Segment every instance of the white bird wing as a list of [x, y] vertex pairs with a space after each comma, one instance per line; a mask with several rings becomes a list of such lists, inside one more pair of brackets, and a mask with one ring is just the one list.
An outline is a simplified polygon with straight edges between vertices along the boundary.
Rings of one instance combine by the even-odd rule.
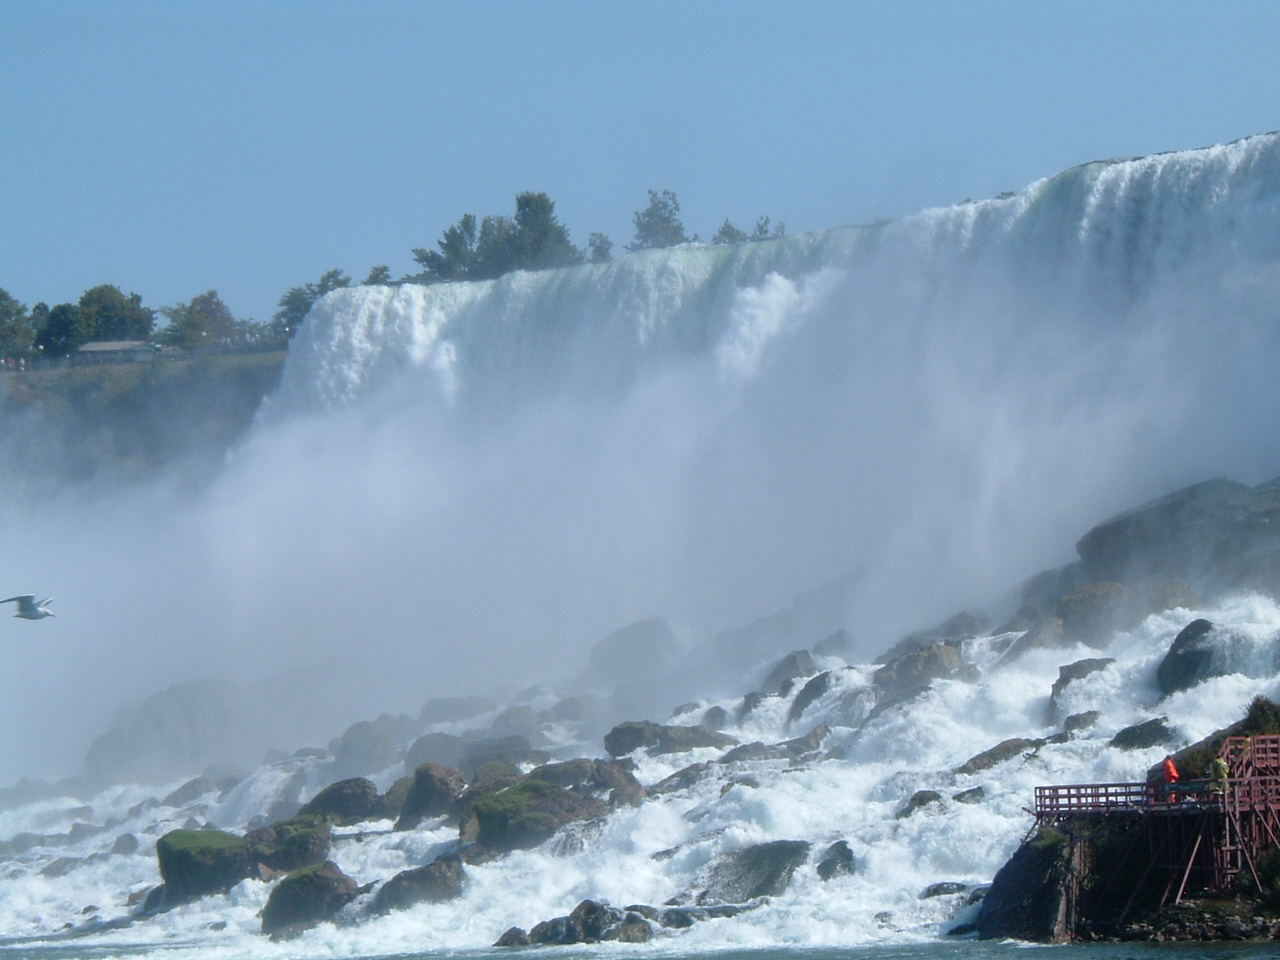
[[0, 600], [0, 603], [4, 603], [17, 601], [20, 604], [27, 602], [34, 602], [36, 596], [32, 595], [25, 595], [21, 596], [15, 596], [4, 600]]

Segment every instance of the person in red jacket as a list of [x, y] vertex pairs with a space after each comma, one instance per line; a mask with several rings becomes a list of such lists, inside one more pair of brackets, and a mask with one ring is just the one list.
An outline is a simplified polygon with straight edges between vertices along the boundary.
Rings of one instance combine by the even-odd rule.
[[1163, 762], [1162, 767], [1166, 793], [1170, 802], [1176, 803], [1178, 799], [1177, 794], [1172, 792], [1174, 786], [1180, 778], [1180, 774], [1176, 767], [1174, 760], [1172, 756], [1166, 756]]

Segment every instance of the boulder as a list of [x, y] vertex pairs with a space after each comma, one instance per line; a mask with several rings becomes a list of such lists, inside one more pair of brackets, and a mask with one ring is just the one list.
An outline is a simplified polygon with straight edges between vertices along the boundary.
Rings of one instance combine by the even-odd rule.
[[828, 881], [836, 877], [853, 873], [855, 864], [853, 853], [846, 840], [840, 840], [830, 845], [823, 854], [817, 865], [816, 869], [819, 876], [823, 881]]
[[1122, 729], [1112, 738], [1109, 745], [1124, 750], [1135, 750], [1168, 745], [1176, 739], [1176, 735], [1168, 726], [1166, 717], [1157, 717]]
[[478, 823], [476, 844], [488, 852], [499, 853], [538, 846], [567, 823], [603, 816], [608, 813], [608, 806], [593, 797], [583, 796], [538, 779], [527, 778], [498, 791], [482, 794], [474, 799], [470, 807]]
[[939, 792], [931, 790], [920, 790], [913, 794], [907, 802], [895, 815], [895, 819], [904, 819], [912, 815], [919, 810], [929, 805], [942, 803], [943, 799]]
[[1072, 913], [1072, 879], [1077, 857], [1074, 846], [1065, 835], [1052, 828], [1042, 828], [1035, 836], [1020, 846], [1013, 856], [997, 873], [986, 896], [982, 900], [977, 925], [980, 939], [1012, 939], [1039, 942], [1063, 942], [1071, 939], [1075, 923]]
[[540, 719], [551, 722], [589, 723], [597, 717], [601, 709], [601, 699], [589, 692], [560, 699], [552, 706], [539, 714]]
[[735, 712], [735, 720], [740, 723], [746, 718], [750, 716], [754, 711], [763, 701], [766, 695], [759, 692], [750, 692], [744, 696], [741, 702]]
[[961, 791], [951, 797], [953, 800], [960, 803], [973, 804], [981, 802], [985, 797], [985, 789], [981, 786], [971, 788]]
[[796, 760], [812, 756], [821, 748], [822, 742], [831, 731], [825, 724], [819, 724], [807, 734], [801, 737], [771, 745], [758, 741], [736, 747], [725, 753], [717, 762], [724, 764], [736, 762], [789, 759]]
[[522, 928], [513, 926], [505, 931], [498, 939], [493, 946], [497, 947], [529, 946], [530, 944], [529, 933]]
[[624, 918], [623, 912], [606, 904], [590, 900], [582, 900], [569, 915], [569, 920], [578, 932], [581, 943], [603, 940], [610, 929], [620, 924]]
[[471, 742], [466, 745], [462, 771], [471, 780], [475, 779], [474, 773], [485, 763], [496, 761], [511, 765], [528, 764], [538, 765], [548, 762], [550, 756], [545, 752], [534, 749], [525, 737], [518, 735], [497, 736]]
[[389, 715], [384, 715], [373, 721], [363, 721], [353, 724], [330, 746], [335, 758], [333, 771], [336, 777], [344, 779], [377, 773], [395, 764], [401, 758], [396, 736], [402, 732], [402, 725]]
[[712, 768], [709, 763], [702, 762], [690, 765], [677, 771], [651, 787], [648, 792], [652, 795], [662, 795], [687, 789], [695, 784], [705, 777]]
[[1091, 658], [1081, 660], [1059, 667], [1059, 675], [1052, 686], [1050, 696], [1050, 707], [1055, 710], [1059, 699], [1069, 684], [1106, 668], [1115, 662], [1113, 658]]
[[936, 679], [948, 678], [956, 675], [962, 670], [964, 663], [957, 648], [952, 643], [941, 642], [920, 649], [891, 661], [880, 668], [873, 677], [873, 684], [887, 696], [896, 699], [907, 698], [925, 690]]
[[785, 685], [794, 680], [814, 675], [818, 670], [808, 650], [798, 650], [788, 654], [774, 666], [761, 684], [760, 692], [766, 695], [778, 695]]
[[466, 782], [459, 770], [430, 763], [424, 763], [415, 770], [411, 785], [394, 828], [399, 831], [414, 829], [425, 819], [450, 814], [453, 810], [454, 804], [466, 789]]
[[413, 776], [397, 778], [381, 798], [381, 802], [384, 817], [399, 819], [413, 784]]
[[544, 765], [530, 772], [530, 778], [543, 780], [554, 785], [588, 795], [607, 794], [608, 803], [612, 806], [636, 804], [646, 796], [646, 792], [631, 772], [618, 762], [586, 759], [577, 759]]
[[217, 789], [212, 781], [202, 776], [188, 781], [169, 794], [161, 801], [162, 805], [176, 808], [184, 806]]
[[717, 705], [710, 708], [703, 714], [702, 725], [708, 729], [719, 731], [730, 724], [732, 717], [725, 708]]
[[502, 738], [510, 736], [516, 736], [524, 738], [530, 746], [545, 746], [551, 742], [542, 731], [543, 721], [531, 705], [518, 705], [507, 708], [498, 715], [488, 730], [490, 738]]
[[1157, 668], [1157, 680], [1161, 691], [1165, 696], [1178, 691], [1189, 689], [1204, 680], [1216, 675], [1214, 661], [1217, 648], [1214, 624], [1205, 619], [1194, 619], [1182, 629], [1175, 638], [1169, 650]]
[[323, 818], [300, 816], [248, 832], [244, 837], [251, 859], [276, 871], [287, 872], [326, 861], [332, 845], [332, 833], [329, 825]]
[[1066, 637], [1062, 619], [1056, 616], [1051, 616], [1038, 621], [1010, 646], [1000, 660], [1001, 664], [1012, 662], [1032, 650], [1041, 649], [1053, 649], [1071, 645], [1072, 641]]
[[934, 645], [941, 641], [962, 639], [980, 635], [990, 623], [984, 615], [962, 612], [950, 618], [932, 629], [916, 632], [905, 637], [874, 661], [879, 664], [886, 664]]
[[753, 846], [729, 855], [716, 862], [709, 872], [704, 889], [698, 894], [697, 901], [699, 905], [719, 903], [739, 904], [759, 897], [780, 895], [786, 888], [796, 868], [807, 860], [811, 844], [803, 841], [780, 840]]
[[609, 929], [602, 939], [616, 941], [624, 943], [645, 943], [653, 937], [653, 929], [651, 924], [646, 918], [635, 912], [628, 912], [621, 923]]
[[444, 733], [427, 733], [415, 740], [410, 746], [406, 755], [405, 764], [406, 773], [412, 776], [417, 767], [424, 763], [432, 763], [440, 766], [460, 769], [465, 764], [467, 741], [460, 737]]
[[805, 710], [827, 692], [830, 688], [832, 680], [832, 675], [830, 671], [825, 671], [809, 679], [793, 700], [788, 713], [788, 722], [794, 722], [803, 714]]
[[965, 892], [967, 888], [966, 884], [952, 881], [941, 881], [929, 885], [919, 894], [919, 899], [930, 899], [943, 896], [949, 896]]
[[650, 753], [656, 755], [684, 752], [697, 748], [708, 747], [722, 748], [736, 745], [738, 740], [702, 726], [672, 726], [643, 721], [629, 721], [616, 726], [605, 735], [604, 744], [607, 752], [614, 757], [623, 757], [640, 748], [648, 748]]
[[323, 789], [300, 809], [298, 817], [322, 818], [338, 824], [351, 824], [373, 819], [380, 819], [384, 814], [384, 805], [375, 786], [369, 779], [354, 777], [331, 784]]
[[140, 845], [136, 836], [131, 833], [123, 833], [118, 836], [114, 842], [109, 852], [113, 855], [130, 855], [137, 852]]
[[1123, 584], [1103, 581], [1088, 584], [1060, 598], [1057, 607], [1057, 615], [1062, 621], [1064, 637], [1069, 641], [1078, 641], [1094, 647], [1106, 645], [1115, 630], [1127, 624], [1126, 610], [1129, 593]]
[[157, 839], [156, 850], [160, 873], [164, 883], [163, 903], [171, 906], [191, 901], [210, 894], [225, 892], [251, 874], [253, 865], [243, 838], [217, 830], [192, 830], [183, 829], [170, 832]]
[[275, 935], [299, 931], [331, 917], [355, 898], [359, 891], [356, 881], [342, 872], [334, 862], [328, 860], [290, 873], [273, 888], [262, 913], [262, 933]]
[[1045, 740], [1030, 740], [1019, 738], [1011, 738], [1000, 743], [995, 746], [972, 757], [955, 770], [959, 774], [971, 774], [989, 769], [999, 764], [1043, 745]]
[[1065, 733], [1069, 735], [1092, 727], [1101, 716], [1100, 711], [1092, 710], [1067, 716], [1063, 723]]
[[460, 857], [455, 854], [447, 854], [422, 867], [403, 871], [397, 874], [380, 887], [370, 907], [373, 913], [387, 913], [393, 910], [406, 908], [422, 902], [438, 903], [454, 899], [461, 895], [465, 878], [465, 872]]
[[816, 656], [845, 656], [853, 650], [853, 643], [846, 630], [840, 629], [818, 641], [812, 646], [812, 653]]

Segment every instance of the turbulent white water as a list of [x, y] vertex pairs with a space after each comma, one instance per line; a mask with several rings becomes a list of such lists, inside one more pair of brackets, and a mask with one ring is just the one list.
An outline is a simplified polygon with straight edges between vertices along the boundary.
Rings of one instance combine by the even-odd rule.
[[[1271, 133], [1220, 147], [1079, 167], [1002, 198], [924, 212], [902, 221], [729, 247], [686, 247], [483, 283], [337, 290], [317, 304], [292, 345], [281, 387], [221, 478], [176, 520], [123, 526], [139, 538], [120, 565], [134, 584], [162, 576], [175, 611], [201, 611], [184, 676], [219, 649], [228, 672], [280, 670], [341, 651], [351, 679], [346, 721], [358, 697], [406, 710], [433, 692], [487, 692], [493, 683], [577, 674], [584, 644], [637, 617], [665, 613], [701, 636], [782, 607], [798, 592], [847, 576], [846, 626], [863, 661], [905, 630], [993, 596], [1035, 570], [1070, 558], [1070, 542], [1106, 514], [1184, 483], [1223, 474], [1255, 483], [1280, 473], [1274, 414], [1280, 395], [1280, 136]], [[1029, 825], [1025, 810], [1035, 783], [1138, 779], [1160, 750], [1124, 752], [1106, 745], [1118, 728], [1160, 714], [1189, 742], [1237, 718], [1254, 693], [1279, 694], [1280, 610], [1270, 600], [1243, 596], [1206, 611], [1171, 610], [1114, 639], [1114, 665], [1068, 687], [1062, 714], [1101, 710], [1097, 727], [970, 777], [951, 770], [1006, 737], [1043, 737], [1061, 728], [1046, 709], [1058, 666], [1096, 653], [1083, 648], [1034, 652], [1009, 667], [993, 667], [1005, 638], [968, 640], [964, 656], [985, 671], [977, 682], [938, 681], [924, 697], [864, 722], [857, 697], [872, 669], [854, 665], [793, 725], [784, 700], [766, 702], [734, 736], [776, 742], [827, 722], [846, 756], [792, 769], [780, 761], [725, 767], [692, 788], [616, 812], [573, 853], [560, 841], [469, 870], [464, 899], [355, 923], [360, 907], [286, 945], [257, 934], [268, 886], [257, 881], [122, 930], [94, 935], [93, 944], [171, 946], [204, 957], [366, 955], [487, 946], [505, 929], [566, 913], [582, 897], [658, 904], [689, 889], [715, 856], [772, 838], [851, 843], [859, 869], [825, 884], [803, 866], [784, 895], [753, 911], [663, 935], [645, 950], [675, 952], [733, 947], [842, 945], [930, 938], [967, 916], [963, 894], [920, 899], [930, 882], [987, 883]], [[1, 869], [0, 934], [27, 937], [126, 912], [126, 897], [157, 883], [154, 838], [191, 818], [233, 828], [266, 811], [294, 768], [308, 765], [312, 791], [326, 780], [321, 760], [262, 767], [226, 797], [128, 813], [155, 790], [121, 787], [89, 801], [51, 801], [0, 813], [0, 837], [65, 834], [78, 819], [106, 828], [30, 847]], [[1222, 662], [1237, 671], [1160, 701], [1153, 670], [1179, 628], [1201, 614], [1234, 631]], [[339, 842], [334, 859], [361, 883], [382, 880], [441, 851], [454, 832], [430, 823], [417, 831]], [[158, 542], [176, 535], [200, 561], [200, 583], [185, 600], [170, 552], [147, 547], [151, 527]], [[740, 695], [756, 663], [729, 662], [686, 682]], [[717, 751], [640, 761], [646, 785]], [[902, 820], [893, 816], [917, 789], [936, 789], [947, 799]], [[114, 651], [133, 639], [133, 616], [98, 627]], [[62, 689], [14, 675], [12, 702]], [[142, 839], [136, 854], [106, 853], [124, 831]], [[93, 568], [100, 594], [125, 573]], [[975, 805], [949, 799], [980, 784], [986, 797]], [[781, 636], [776, 654], [816, 638]], [[208, 638], [235, 637], [234, 657]], [[356, 692], [373, 666], [380, 683]], [[85, 692], [102, 681], [85, 669]]]
[[[818, 664], [835, 670], [836, 683], [791, 724], [786, 722], [791, 697], [767, 699], [743, 724], [726, 730], [742, 740], [777, 742], [827, 722], [846, 757], [796, 765], [785, 761], [724, 764], [689, 789], [615, 811], [599, 827], [573, 828], [539, 848], [468, 869], [464, 896], [453, 903], [420, 906], [376, 920], [361, 917], [367, 897], [345, 909], [335, 926], [324, 925], [285, 945], [272, 944], [257, 932], [269, 884], [244, 880], [226, 897], [210, 897], [136, 925], [92, 937], [94, 945], [170, 945], [205, 956], [280, 956], [373, 955], [488, 946], [506, 928], [565, 914], [582, 898], [660, 904], [693, 888], [716, 856], [772, 839], [809, 840], [815, 852], [781, 897], [735, 918], [704, 921], [685, 931], [663, 931], [647, 951], [682, 952], [738, 947], [842, 945], [931, 939], [976, 912], [965, 904], [969, 889], [989, 881], [1026, 831], [1033, 786], [1043, 783], [1140, 780], [1165, 748], [1125, 751], [1107, 745], [1118, 728], [1164, 714], [1182, 741], [1195, 740], [1235, 720], [1253, 695], [1280, 696], [1280, 607], [1270, 600], [1245, 596], [1206, 610], [1171, 609], [1114, 638], [1107, 653], [1116, 663], [1068, 686], [1055, 714], [1047, 699], [1059, 665], [1099, 654], [1087, 647], [1035, 651], [1007, 666], [995, 664], [1012, 635], [976, 638], [964, 643], [964, 658], [984, 671], [979, 681], [936, 681], [928, 693], [862, 724], [871, 667], [847, 667], [834, 657]], [[82, 839], [35, 846], [8, 863], [0, 895], [0, 930], [11, 936], [51, 934], [84, 922], [86, 906], [104, 920], [127, 914], [126, 898], [159, 882], [153, 841], [190, 818], [234, 828], [265, 810], [298, 766], [309, 768], [314, 790], [325, 781], [326, 760], [292, 760], [262, 769], [224, 796], [209, 795], [180, 809], [153, 806], [128, 814], [145, 794], [136, 788], [112, 790], [91, 800], [92, 815], [52, 801], [0, 815], [1, 832], [63, 833], [78, 819], [112, 824]], [[1219, 677], [1162, 700], [1153, 682], [1155, 667], [1182, 625], [1201, 614], [1230, 627], [1264, 656], [1269, 669]], [[455, 842], [457, 830], [430, 820], [417, 830], [339, 841], [332, 856], [360, 883], [387, 879], [402, 869], [427, 863]], [[967, 758], [1008, 737], [1047, 737], [1060, 730], [1063, 715], [1100, 710], [1098, 724], [1065, 743], [1048, 743], [975, 775], [952, 772]], [[827, 844], [846, 839], [857, 858], [854, 874], [821, 882], [812, 865]], [[658, 758], [639, 757], [638, 777], [649, 786], [690, 762], [714, 759], [721, 751], [709, 749]], [[915, 790], [936, 789], [945, 799], [901, 820], [895, 816]], [[941, 880], [966, 884], [966, 892], [921, 899], [925, 887]], [[107, 853], [124, 831], [143, 841], [134, 855]], [[388, 831], [392, 822], [380, 820], [337, 832]], [[950, 798], [978, 785], [986, 795], [976, 804]], [[74, 858], [56, 878], [42, 876], [58, 858]], [[712, 702], [705, 700], [681, 719], [693, 723]], [[397, 766], [379, 777], [383, 788], [402, 772]]]

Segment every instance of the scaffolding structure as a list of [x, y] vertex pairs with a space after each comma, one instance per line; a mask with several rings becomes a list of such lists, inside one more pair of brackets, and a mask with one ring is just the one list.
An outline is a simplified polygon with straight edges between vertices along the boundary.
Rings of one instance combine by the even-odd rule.
[[1036, 827], [1070, 824], [1097, 825], [1120, 822], [1125, 828], [1125, 839], [1111, 862], [1092, 864], [1092, 870], [1102, 884], [1102, 896], [1123, 894], [1124, 868], [1140, 851], [1146, 851], [1146, 863], [1120, 914], [1121, 923], [1154, 872], [1168, 876], [1159, 904], [1162, 908], [1171, 896], [1177, 904], [1189, 889], [1225, 895], [1246, 870], [1258, 890], [1262, 888], [1257, 866], [1263, 854], [1280, 845], [1280, 736], [1228, 737], [1218, 755], [1228, 764], [1226, 781], [1198, 780], [1173, 783], [1111, 783], [1036, 787], [1035, 800]]

